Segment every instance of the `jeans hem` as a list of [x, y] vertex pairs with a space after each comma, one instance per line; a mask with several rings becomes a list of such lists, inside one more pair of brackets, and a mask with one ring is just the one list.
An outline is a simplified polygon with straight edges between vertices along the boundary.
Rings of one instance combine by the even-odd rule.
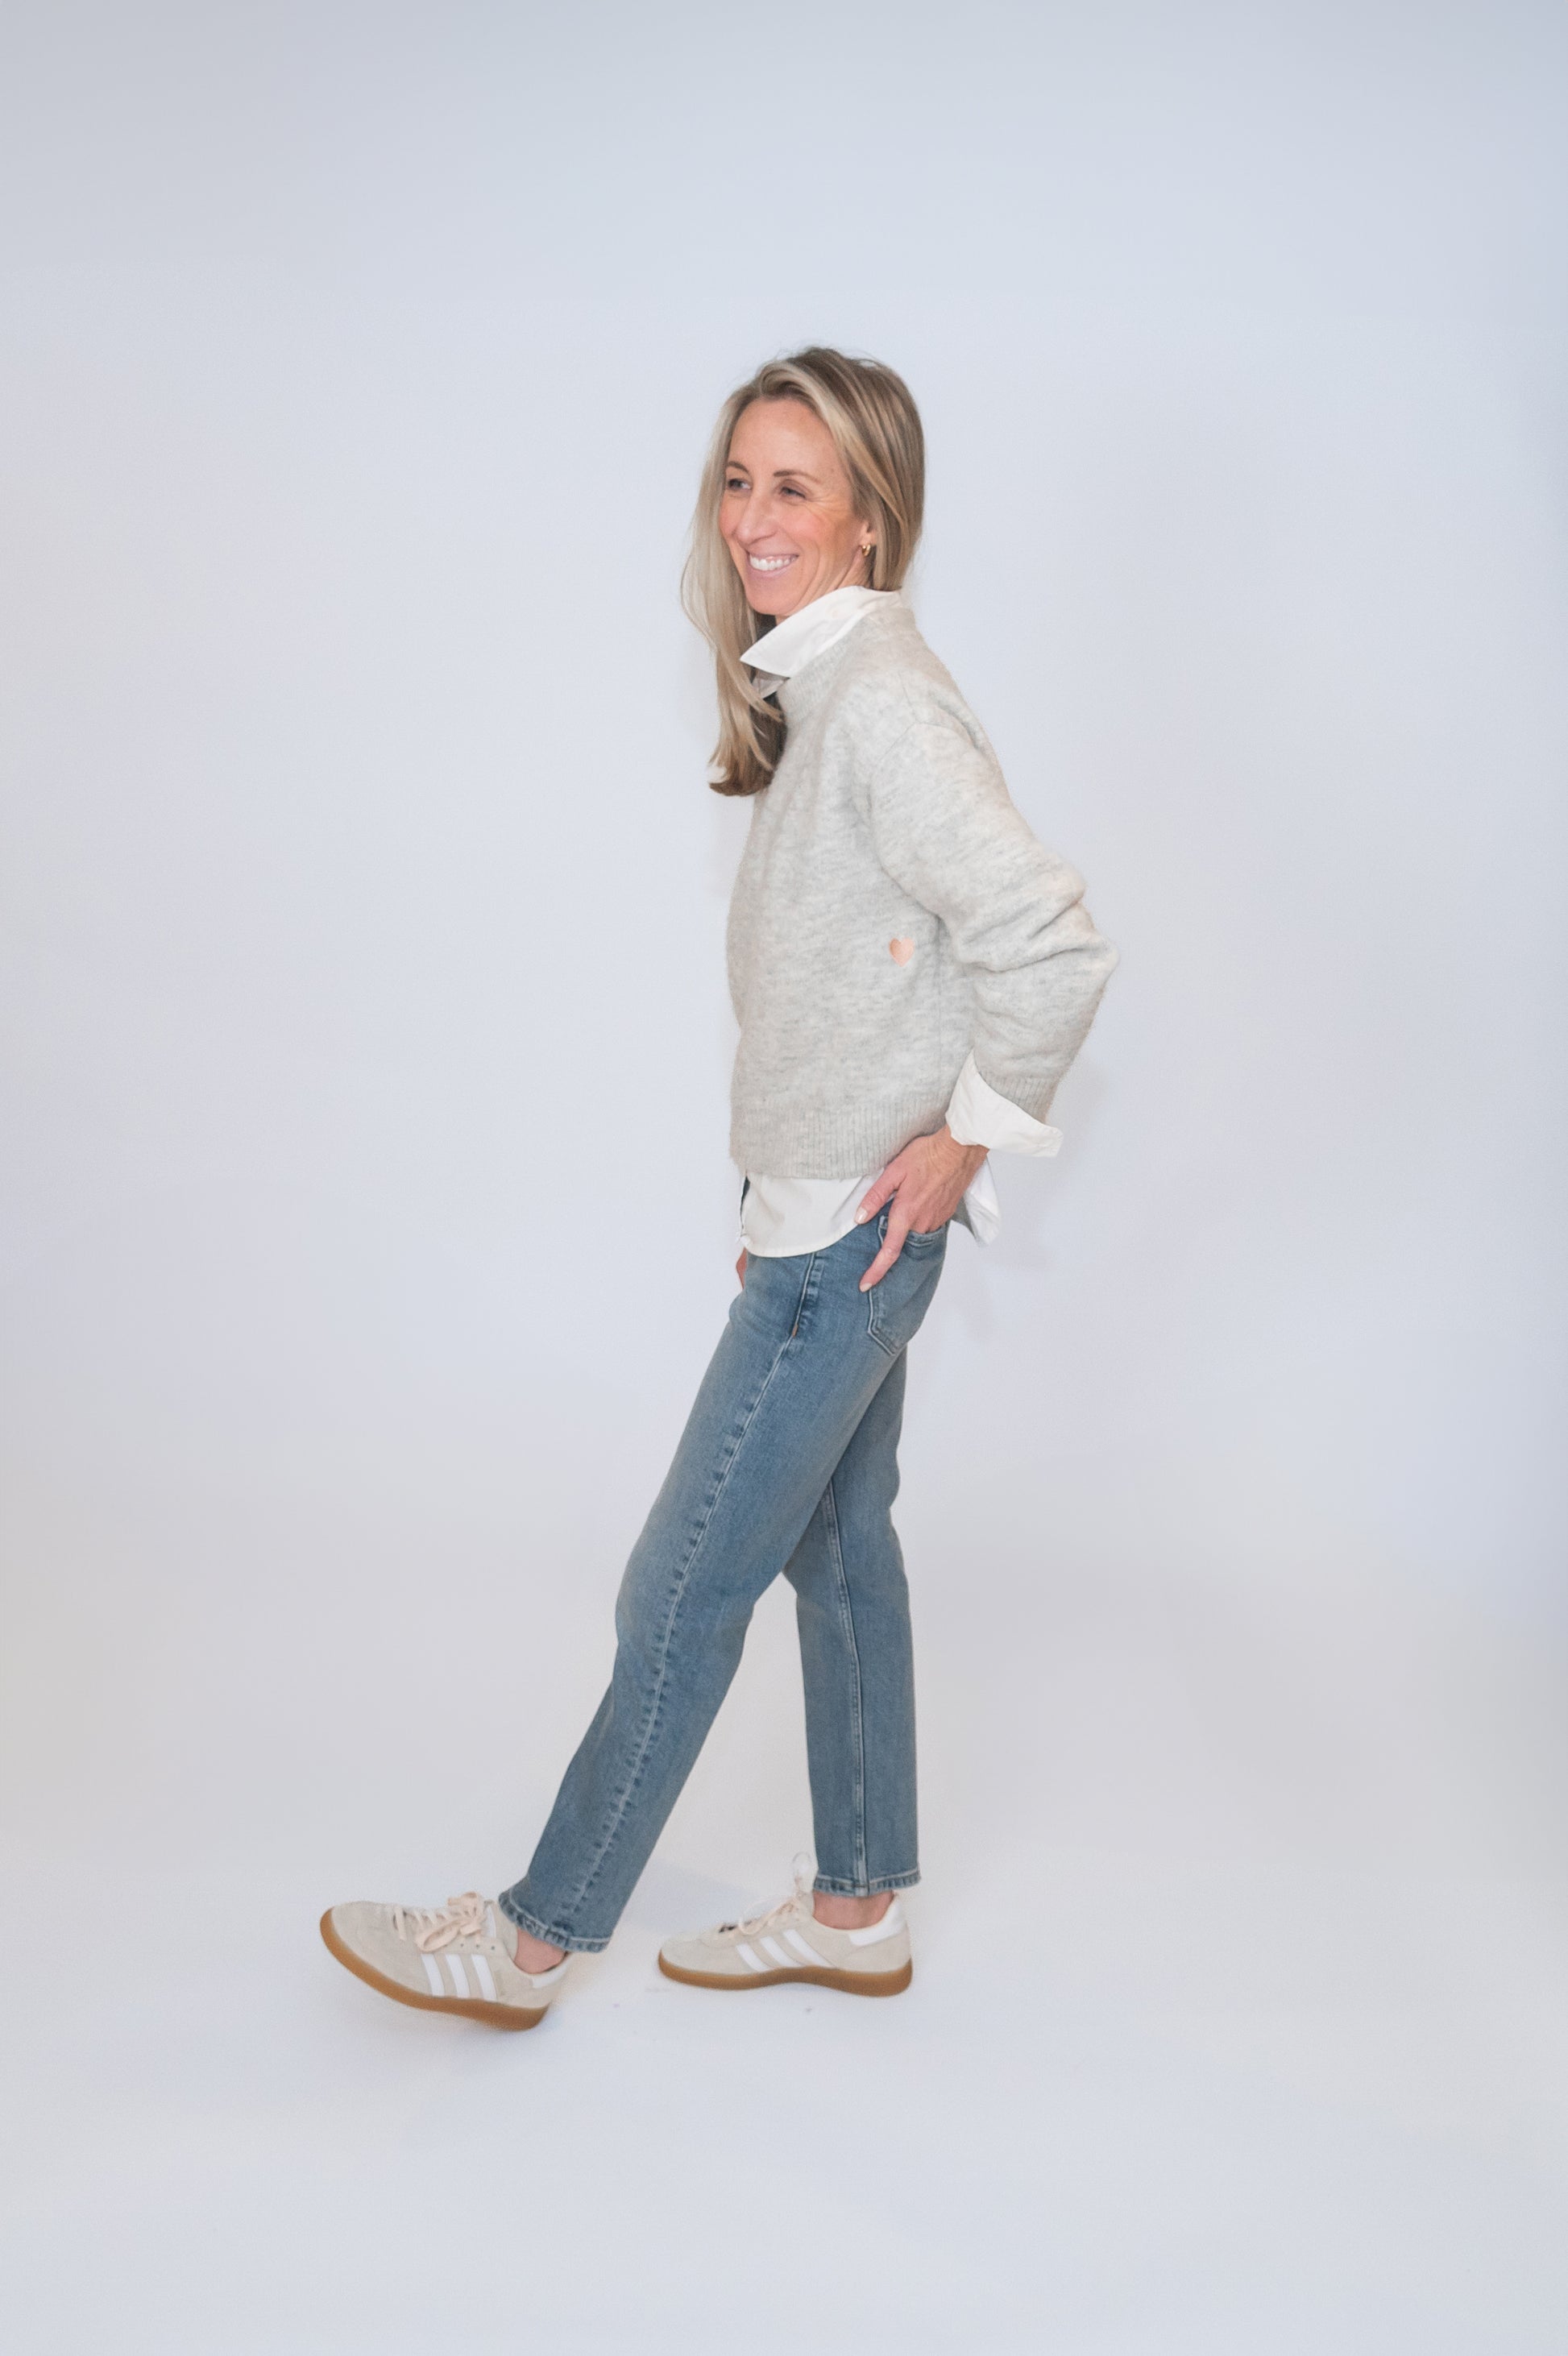
[[585, 1938], [548, 1924], [525, 1912], [510, 1905], [504, 1893], [496, 1901], [499, 1912], [513, 1928], [520, 1928], [544, 1944], [561, 1948], [569, 1953], [597, 1954], [607, 1948], [610, 1934], [596, 1938]]
[[917, 1869], [905, 1873], [874, 1877], [859, 1881], [845, 1880], [818, 1874], [813, 1882], [813, 1890], [849, 1897], [866, 1897], [915, 1887], [921, 1878]]

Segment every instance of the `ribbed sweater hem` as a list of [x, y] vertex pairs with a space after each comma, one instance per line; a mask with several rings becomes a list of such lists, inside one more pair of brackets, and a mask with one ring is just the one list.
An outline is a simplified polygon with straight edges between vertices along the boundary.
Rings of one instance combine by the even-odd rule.
[[935, 1094], [922, 1092], [879, 1098], [834, 1110], [775, 1104], [734, 1120], [731, 1134], [731, 1154], [738, 1168], [747, 1173], [784, 1179], [852, 1179], [875, 1172], [915, 1138], [940, 1128], [951, 1093], [951, 1085]]

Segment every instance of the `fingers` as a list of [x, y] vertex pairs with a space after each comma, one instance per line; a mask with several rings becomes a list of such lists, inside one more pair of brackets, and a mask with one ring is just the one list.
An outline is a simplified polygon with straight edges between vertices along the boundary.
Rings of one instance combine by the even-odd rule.
[[909, 1228], [909, 1220], [902, 1215], [897, 1205], [889, 1215], [886, 1236], [881, 1248], [862, 1280], [860, 1289], [863, 1292], [877, 1285], [896, 1262], [900, 1254]]
[[745, 1286], [748, 1254], [743, 1249], [739, 1256], [736, 1264], [736, 1273], [743, 1290]]
[[899, 1181], [897, 1165], [891, 1162], [865, 1192], [856, 1213], [856, 1224], [861, 1225], [875, 1215], [896, 1193]]

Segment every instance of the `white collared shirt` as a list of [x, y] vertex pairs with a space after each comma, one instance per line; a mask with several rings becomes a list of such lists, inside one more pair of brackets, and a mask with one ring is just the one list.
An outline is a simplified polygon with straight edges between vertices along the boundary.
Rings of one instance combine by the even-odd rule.
[[[747, 1253], [757, 1257], [789, 1257], [828, 1248], [854, 1227], [862, 1198], [880, 1173], [876, 1170], [854, 1179], [780, 1179], [746, 1173], [741, 1215], [741, 1241]], [[757, 684], [766, 694], [846, 636], [875, 604], [899, 594], [845, 585], [812, 602], [777, 625], [741, 657], [755, 671]], [[1060, 1132], [1025, 1113], [984, 1082], [971, 1054], [961, 1069], [948, 1108], [947, 1124], [956, 1141], [998, 1150], [1049, 1157], [1060, 1148]], [[1001, 1211], [988, 1159], [975, 1173], [962, 1201], [968, 1223], [978, 1242], [988, 1243], [1001, 1228]]]
[[766, 695], [846, 636], [874, 605], [890, 599], [902, 603], [897, 592], [877, 592], [863, 586], [845, 585], [815, 600], [778, 624], [739, 659], [754, 669], [757, 685]]

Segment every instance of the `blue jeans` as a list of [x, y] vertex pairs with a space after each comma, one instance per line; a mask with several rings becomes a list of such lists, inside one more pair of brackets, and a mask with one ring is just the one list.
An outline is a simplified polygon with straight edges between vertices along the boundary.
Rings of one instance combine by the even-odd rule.
[[499, 1900], [510, 1921], [564, 1949], [596, 1953], [606, 1945], [692, 1768], [736, 1670], [754, 1605], [781, 1571], [796, 1589], [819, 1890], [862, 1896], [918, 1880], [911, 1644], [906, 1577], [892, 1517], [908, 1348], [933, 1296], [944, 1258], [946, 1229], [909, 1237], [896, 1265], [869, 1294], [858, 1288], [885, 1233], [885, 1214], [821, 1253], [751, 1261], [668, 1474], [631, 1556], [617, 1601], [618, 1648], [610, 1687], [568, 1769], [526, 1875]]

